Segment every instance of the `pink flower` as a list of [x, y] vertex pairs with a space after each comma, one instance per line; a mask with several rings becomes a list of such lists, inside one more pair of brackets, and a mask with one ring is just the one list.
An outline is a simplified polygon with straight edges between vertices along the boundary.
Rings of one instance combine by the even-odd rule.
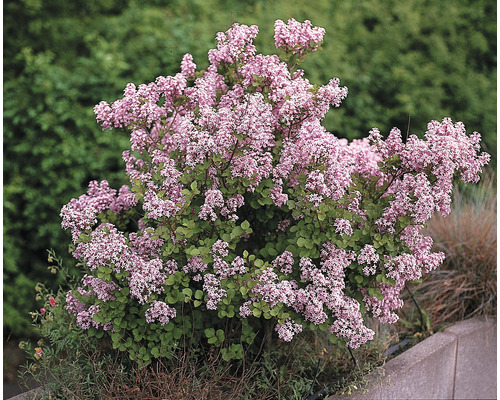
[[353, 230], [351, 226], [350, 221], [345, 219], [337, 218], [334, 223], [335, 229], [336, 227], [335, 232], [340, 234], [341, 236], [345, 235], [350, 236], [353, 234]]
[[40, 348], [35, 348], [35, 357], [37, 360], [41, 358], [42, 356], [42, 349]]
[[282, 324], [277, 324], [274, 330], [278, 332], [279, 338], [287, 342], [290, 342], [296, 334], [302, 332], [302, 325], [295, 323], [296, 322], [288, 317]]
[[51, 307], [54, 307], [56, 303], [56, 301], [53, 297], [49, 297], [49, 303]]
[[41, 308], [40, 311], [41, 315], [44, 315], [46, 311], [46, 309], [45, 308]]
[[193, 58], [191, 54], [185, 54], [181, 63], [181, 72], [186, 78], [190, 78], [194, 77], [196, 68], [196, 64], [193, 62]]

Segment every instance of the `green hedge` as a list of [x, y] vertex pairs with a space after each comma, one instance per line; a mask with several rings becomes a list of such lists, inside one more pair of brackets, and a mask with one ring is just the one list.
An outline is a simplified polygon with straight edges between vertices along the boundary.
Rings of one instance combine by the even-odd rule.
[[206, 52], [214, 45], [214, 31], [226, 31], [233, 21], [262, 27], [256, 43], [262, 52], [272, 53], [273, 22], [277, 19], [311, 20], [313, 24], [324, 27], [327, 33], [321, 56], [305, 61], [304, 67], [313, 83], [326, 83], [331, 76], [338, 76], [351, 93], [341, 107], [324, 121], [327, 129], [349, 139], [364, 137], [374, 125], [386, 133], [394, 125], [405, 131], [411, 113], [411, 133], [424, 132], [428, 121], [448, 116], [465, 123], [469, 131], [482, 132], [488, 152], [494, 153], [496, 148], [496, 2], [487, 0], [411, 1], [376, 0], [338, 1], [324, 0], [301, 2], [257, 0], [242, 2], [223, 0], [122, 1], [114, 0], [98, 1], [17, 0], [4, 3], [4, 330], [16, 336], [24, 336], [30, 323], [28, 312], [35, 307], [33, 287], [38, 280], [58, 285], [47, 269], [46, 249], [52, 248], [65, 257], [70, 239], [60, 228], [59, 211], [63, 204], [82, 193], [90, 180], [107, 178], [115, 188], [125, 182], [120, 152], [126, 145], [127, 137], [119, 132], [101, 132], [91, 108], [101, 100], [111, 101], [119, 97], [127, 82], [141, 83], [153, 81], [156, 76], [175, 74], [184, 53], [192, 53], [199, 70], [207, 66]]

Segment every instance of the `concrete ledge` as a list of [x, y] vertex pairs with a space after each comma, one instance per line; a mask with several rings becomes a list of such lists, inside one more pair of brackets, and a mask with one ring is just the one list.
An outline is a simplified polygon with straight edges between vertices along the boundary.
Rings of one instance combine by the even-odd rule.
[[449, 332], [458, 336], [454, 399], [487, 399], [496, 398], [497, 392], [497, 348], [496, 325], [491, 325], [487, 323], [480, 324], [477, 320], [469, 320], [446, 329]]
[[497, 394], [496, 371], [496, 321], [472, 319], [460, 322], [430, 337], [388, 362], [382, 370], [367, 377], [367, 383], [363, 389], [349, 396], [330, 396], [327, 400], [351, 399], [355, 400], [444, 399], [496, 399]]

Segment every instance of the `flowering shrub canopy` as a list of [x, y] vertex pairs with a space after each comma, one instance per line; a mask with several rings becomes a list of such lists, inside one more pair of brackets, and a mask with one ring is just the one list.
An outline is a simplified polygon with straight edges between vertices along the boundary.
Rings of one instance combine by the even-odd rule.
[[130, 132], [131, 149], [122, 153], [130, 183], [116, 192], [105, 182], [90, 182], [88, 193], [70, 201], [61, 211], [63, 227], [71, 230], [75, 247], [74, 256], [83, 262], [86, 273], [79, 288], [67, 293], [67, 310], [75, 315], [80, 326], [101, 337], [107, 330], [116, 348], [129, 351], [130, 357], [148, 363], [151, 357], [166, 356], [185, 332], [192, 332], [194, 343], [203, 340], [222, 348], [225, 359], [242, 357], [240, 342], [251, 343], [269, 319], [279, 338], [288, 341], [306, 328], [329, 331], [331, 340], [356, 349], [375, 335], [363, 322], [365, 312], [384, 322], [395, 323], [403, 285], [440, 265], [444, 254], [431, 252], [432, 240], [419, 232], [434, 212], [449, 214], [453, 181], [476, 182], [490, 156], [479, 151], [480, 134], [467, 135], [463, 123], [431, 121], [422, 140], [413, 135], [404, 140], [396, 127], [385, 140], [377, 129], [372, 129], [367, 139], [348, 142], [325, 131], [320, 123], [331, 106], [338, 107], [348, 94], [336, 77], [324, 86], [312, 85], [297, 66], [306, 54], [319, 49], [325, 30], [292, 20], [275, 22], [275, 43], [284, 56], [258, 54], [253, 43], [259, 28], [235, 24], [226, 32], [217, 34], [217, 47], [208, 52], [210, 66], [199, 73], [189, 53], [183, 57], [180, 73], [137, 86], [129, 82], [122, 98], [111, 104], [102, 101], [94, 109], [103, 129], [123, 128]]

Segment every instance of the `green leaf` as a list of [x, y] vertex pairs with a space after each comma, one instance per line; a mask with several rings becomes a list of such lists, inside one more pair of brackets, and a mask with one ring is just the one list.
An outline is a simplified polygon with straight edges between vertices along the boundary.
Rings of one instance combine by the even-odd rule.
[[261, 205], [269, 205], [273, 204], [273, 200], [269, 197], [266, 197], [258, 199], [258, 203]]
[[173, 337], [176, 339], [180, 339], [182, 337], [183, 331], [181, 328], [175, 328], [173, 331]]
[[173, 295], [168, 295], [166, 299], [167, 303], [171, 304], [175, 304], [179, 301], [178, 300], [177, 298], [172, 296]]
[[235, 226], [232, 231], [231, 234], [231, 239], [238, 238], [242, 235], [243, 231], [242, 227], [238, 226]]
[[165, 285], [170, 286], [170, 285], [174, 285], [176, 281], [175, 275], [169, 275], [166, 280], [165, 283]]
[[257, 259], [254, 261], [254, 265], [259, 268], [260, 268], [264, 265], [264, 261], [261, 259]]
[[157, 358], [158, 357], [160, 356], [160, 352], [159, 348], [155, 346], [151, 350], [151, 355], [152, 355]]
[[304, 247], [306, 246], [307, 240], [305, 238], [301, 237], [297, 240], [297, 245], [300, 247]]
[[257, 309], [253, 309], [252, 312], [254, 316], [254, 317], [259, 318], [261, 316], [262, 312], [261, 310]]
[[215, 329], [213, 328], [208, 328], [204, 330], [204, 333], [207, 338], [211, 338], [212, 337], [215, 335]]

